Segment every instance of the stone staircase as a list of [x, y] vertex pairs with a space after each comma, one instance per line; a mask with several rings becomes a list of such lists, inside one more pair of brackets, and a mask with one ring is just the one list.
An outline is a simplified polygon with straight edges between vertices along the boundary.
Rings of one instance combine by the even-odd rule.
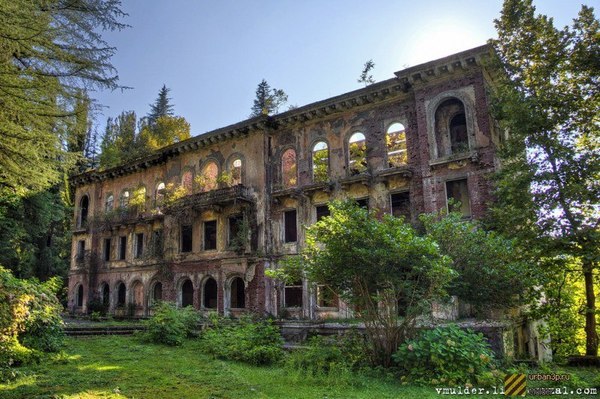
[[98, 326], [81, 324], [79, 325], [67, 325], [64, 330], [67, 336], [78, 337], [108, 335], [131, 335], [138, 331], [143, 331], [145, 328], [141, 325], [110, 326]]

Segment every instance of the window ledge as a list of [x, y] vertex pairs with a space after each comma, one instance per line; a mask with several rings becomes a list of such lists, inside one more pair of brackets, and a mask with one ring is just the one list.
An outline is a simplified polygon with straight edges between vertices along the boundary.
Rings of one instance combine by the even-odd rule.
[[461, 161], [465, 161], [478, 162], [479, 160], [479, 153], [475, 150], [471, 151], [457, 154], [451, 154], [451, 155], [435, 159], [430, 161], [429, 164], [431, 167], [448, 164], [449, 163]]
[[403, 166], [388, 168], [381, 170], [377, 175], [377, 177], [387, 177], [396, 175], [400, 175], [403, 177], [409, 178], [412, 177], [412, 172], [411, 168], [407, 165], [406, 165], [404, 166]]
[[350, 185], [356, 183], [361, 183], [365, 184], [369, 182], [371, 178], [370, 174], [366, 172], [360, 174], [343, 178], [344, 179], [340, 179], [340, 183], [343, 185]]

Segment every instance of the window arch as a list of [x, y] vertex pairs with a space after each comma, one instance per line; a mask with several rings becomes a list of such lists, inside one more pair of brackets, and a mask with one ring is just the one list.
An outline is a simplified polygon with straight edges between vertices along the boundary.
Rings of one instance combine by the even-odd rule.
[[84, 290], [83, 285], [79, 284], [77, 288], [76, 295], [76, 306], [78, 307], [82, 307], [83, 305], [84, 294]]
[[434, 135], [437, 152], [437, 157], [442, 157], [465, 152], [469, 150], [469, 142], [466, 115], [464, 103], [456, 98], [452, 97], [447, 99], [440, 103], [435, 112], [434, 117]]
[[117, 294], [117, 299], [116, 303], [117, 307], [124, 307], [126, 303], [126, 287], [124, 283], [120, 281], [117, 285], [117, 290], [116, 288]]
[[209, 309], [216, 309], [218, 301], [218, 292], [217, 283], [215, 279], [209, 276], [204, 283], [203, 290], [203, 307]]
[[109, 285], [105, 282], [101, 284], [100, 292], [102, 304], [105, 309], [108, 309], [110, 304], [110, 290]]
[[193, 302], [194, 290], [191, 280], [187, 279], [186, 279], [181, 286], [181, 307], [192, 306], [193, 306]]
[[157, 206], [161, 205], [164, 201], [166, 188], [165, 183], [161, 181], [157, 184], [155, 194], [155, 198], [156, 204]]
[[122, 208], [124, 208], [128, 206], [129, 205], [130, 193], [128, 190], [125, 190], [121, 193], [119, 206]]
[[361, 132], [356, 132], [350, 136], [348, 143], [348, 167], [350, 175], [354, 175], [362, 173], [367, 170], [366, 147], [366, 140], [365, 135]]
[[282, 177], [282, 183], [284, 188], [288, 188], [296, 186], [298, 181], [297, 174], [297, 169], [296, 152], [293, 148], [289, 148], [283, 152], [281, 159]]
[[219, 171], [219, 168], [216, 162], [211, 160], [209, 161], [203, 166], [201, 175], [196, 179], [198, 185], [200, 190], [204, 192], [213, 190], [217, 188]]
[[105, 206], [105, 210], [108, 212], [113, 210], [114, 202], [114, 198], [113, 194], [109, 194], [106, 199]]
[[81, 198], [80, 202], [79, 213], [78, 227], [84, 227], [87, 222], [89, 210], [89, 198], [86, 194]]
[[231, 184], [234, 185], [242, 184], [243, 162], [241, 158], [240, 157], [236, 157], [231, 161], [230, 166], [231, 180]]
[[386, 136], [387, 158], [389, 167], [399, 167], [407, 164], [408, 160], [406, 137], [405, 126], [397, 121], [389, 126], [386, 132]]
[[187, 192], [187, 193], [191, 193], [192, 192], [193, 184], [193, 174], [191, 170], [187, 170], [182, 174], [181, 185]]
[[236, 277], [231, 280], [230, 289], [230, 308], [245, 308], [245, 285], [243, 279], [239, 277]]
[[320, 141], [315, 143], [312, 149], [312, 164], [313, 182], [324, 182], [328, 181], [329, 177], [329, 154], [327, 142]]
[[163, 287], [161, 282], [157, 282], [153, 285], [151, 293], [152, 297], [151, 298], [153, 302], [161, 301], [163, 298]]

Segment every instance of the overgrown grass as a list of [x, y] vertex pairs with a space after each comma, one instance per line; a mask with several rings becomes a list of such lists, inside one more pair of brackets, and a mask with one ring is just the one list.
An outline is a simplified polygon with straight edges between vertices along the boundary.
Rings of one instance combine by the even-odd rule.
[[116, 398], [187, 398], [365, 398], [433, 398], [438, 396], [432, 388], [403, 387], [398, 384], [364, 377], [360, 382], [333, 384], [291, 373], [283, 368], [269, 367], [258, 367], [232, 362], [216, 360], [200, 352], [200, 340], [187, 340], [179, 348], [152, 344], [144, 344], [130, 337], [97, 337], [87, 338], [67, 339], [66, 356], [54, 357], [52, 361], [22, 369], [27, 375], [10, 384], [0, 385], [0, 397], [8, 399], [23, 398], [63, 398], [67, 399]]
[[[328, 378], [313, 377], [281, 367], [259, 367], [233, 362], [216, 360], [202, 353], [200, 340], [186, 340], [181, 346], [175, 347], [143, 343], [133, 337], [117, 337], [69, 338], [64, 354], [55, 356], [39, 365], [18, 368], [23, 375], [10, 384], [0, 384], [0, 398], [7, 399], [59, 398], [63, 399], [128, 398], [144, 399], [245, 398], [325, 399], [342, 398], [424, 398], [440, 398], [433, 387], [418, 387], [401, 384], [395, 381], [364, 377], [357, 374], [347, 378], [332, 376]], [[557, 368], [550, 371], [556, 373], [578, 374], [580, 380], [571, 385], [592, 386], [600, 382], [596, 369]], [[556, 386], [547, 382], [531, 384], [527, 386]], [[490, 398], [490, 396], [469, 395], [470, 398]]]

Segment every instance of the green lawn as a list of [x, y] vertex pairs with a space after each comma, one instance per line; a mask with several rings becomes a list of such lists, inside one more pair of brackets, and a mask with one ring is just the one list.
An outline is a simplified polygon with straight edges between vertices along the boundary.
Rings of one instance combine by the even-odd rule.
[[[112, 398], [160, 399], [219, 398], [280, 398], [284, 399], [305, 398], [327, 399], [340, 398], [434, 398], [453, 397], [449, 395], [438, 395], [433, 387], [402, 386], [398, 383], [361, 377], [334, 379], [328, 382], [307, 378], [276, 367], [256, 367], [209, 358], [201, 352], [198, 340], [190, 340], [180, 347], [170, 347], [140, 343], [135, 337], [116, 337], [69, 338], [65, 350], [66, 356], [58, 356], [39, 365], [19, 368], [25, 375], [10, 384], [0, 385], [0, 399], [65, 398], [73, 399]], [[575, 374], [583, 381], [577, 386], [596, 386], [598, 369], [575, 369], [569, 368], [553, 372]], [[471, 398], [481, 398], [500, 397], [493, 395], [467, 395]], [[528, 383], [528, 387], [535, 386], [549, 386], [548, 383]], [[574, 396], [561, 394], [561, 398]]]
[[0, 398], [156, 398], [160, 399], [215, 398], [428, 398], [439, 397], [432, 388], [403, 387], [394, 383], [387, 383], [374, 379], [361, 379], [360, 383], [326, 384], [287, 373], [284, 369], [248, 366], [238, 363], [214, 360], [201, 353], [197, 341], [188, 341], [181, 347], [174, 348], [142, 343], [130, 336], [67, 339], [66, 358], [23, 369], [28, 375], [8, 385], [0, 385]]

